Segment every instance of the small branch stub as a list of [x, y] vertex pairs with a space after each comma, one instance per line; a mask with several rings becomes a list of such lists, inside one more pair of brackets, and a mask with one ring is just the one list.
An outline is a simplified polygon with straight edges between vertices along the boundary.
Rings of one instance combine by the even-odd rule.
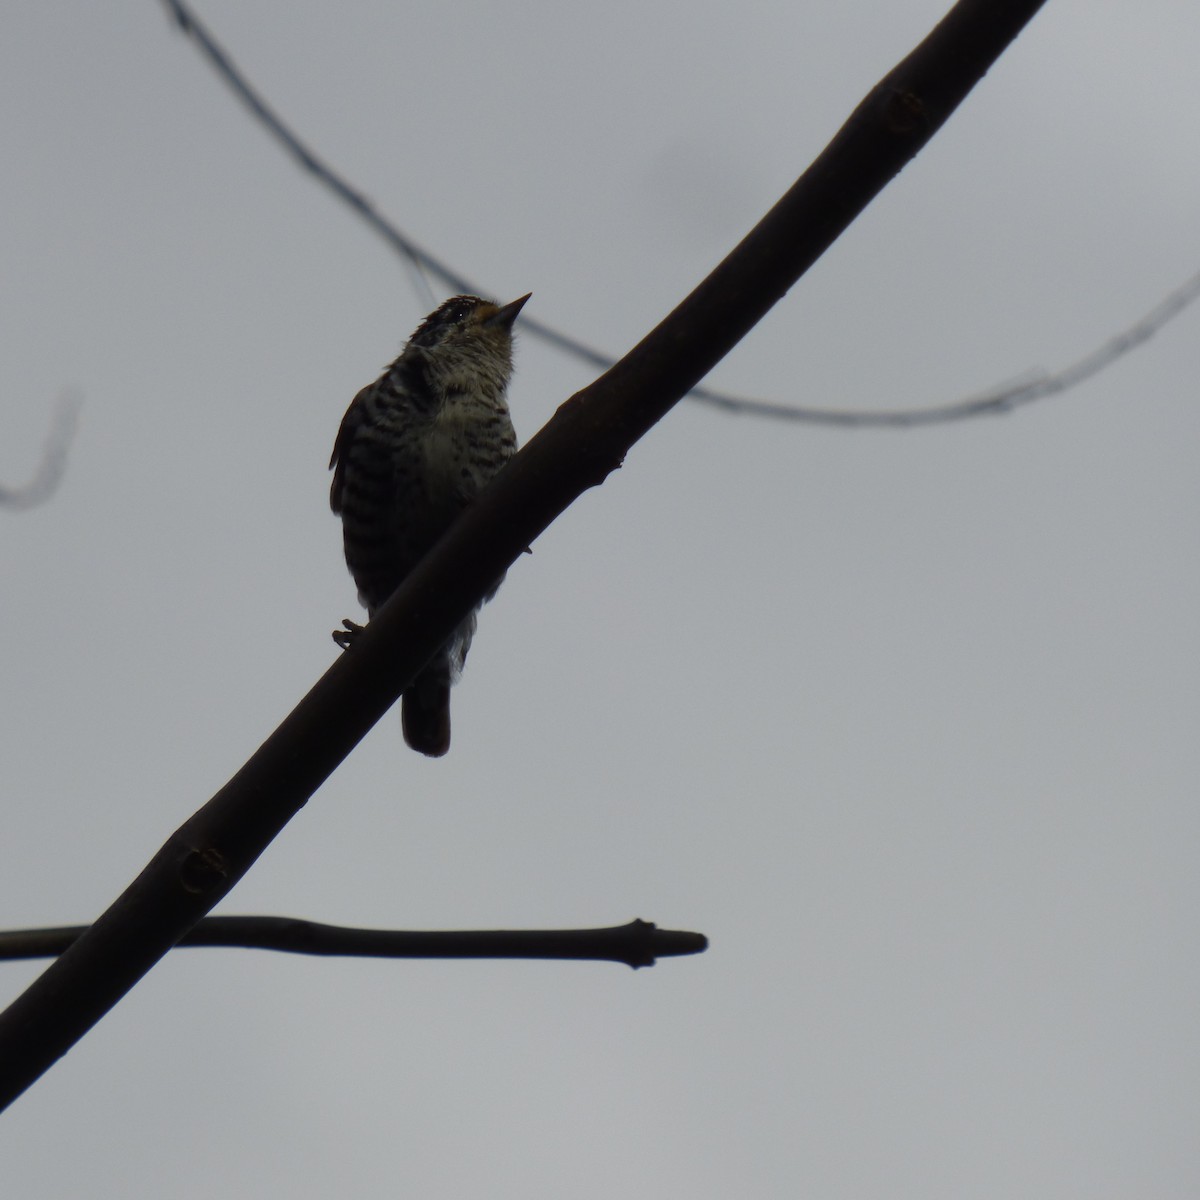
[[203, 849], [193, 848], [186, 853], [179, 867], [180, 882], [186, 891], [194, 895], [202, 895], [217, 888], [223, 888], [229, 875], [229, 865], [224, 855], [215, 848], [209, 847]]

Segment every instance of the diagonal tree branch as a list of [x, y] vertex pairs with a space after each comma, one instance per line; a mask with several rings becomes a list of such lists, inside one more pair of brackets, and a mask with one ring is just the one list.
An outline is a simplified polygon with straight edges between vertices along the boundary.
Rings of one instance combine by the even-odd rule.
[[235, 776], [169, 840], [114, 904], [0, 1016], [0, 1106], [9, 1104], [63, 1054], [233, 887], [277, 834], [388, 708], [466, 614], [557, 515], [621, 464], [628, 449], [667, 413], [764, 315], [931, 137], [1041, 6], [1044, 0], [960, 0], [924, 42], [870, 92], [822, 154], [742, 242], [664, 321], [606, 373], [570, 399], [461, 516], [362, 633]]
[[[843, 428], [910, 428], [1006, 413], [1020, 406], [1058, 394], [1080, 384], [1142, 344], [1200, 297], [1200, 277], [1197, 273], [1131, 327], [1115, 335], [1075, 363], [1054, 373], [1037, 370], [1025, 372], [1017, 382], [1002, 384], [967, 398], [921, 408], [883, 409], [819, 408], [745, 397], [701, 386], [690, 389], [689, 398], [728, 413]], [[419, 291], [433, 307], [426, 271], [454, 291], [485, 294], [486, 290], [422, 247], [377, 209], [372, 202], [305, 144], [273, 109], [183, 0], [162, 0], [175, 21], [237, 97], [306, 172], [331, 191], [406, 261]], [[531, 316], [522, 317], [522, 329], [602, 371], [613, 365], [612, 356]]]
[[[594, 929], [419, 931], [367, 929], [329, 925], [297, 918], [253, 915], [206, 917], [181, 938], [176, 947], [229, 947], [263, 949], [309, 955], [417, 959], [467, 958], [614, 961], [635, 968], [654, 965], [657, 958], [702, 953], [707, 947], [707, 939], [699, 933], [659, 929], [655, 924], [638, 919], [621, 926]], [[0, 932], [0, 961], [61, 956], [89, 927], [75, 926]]]

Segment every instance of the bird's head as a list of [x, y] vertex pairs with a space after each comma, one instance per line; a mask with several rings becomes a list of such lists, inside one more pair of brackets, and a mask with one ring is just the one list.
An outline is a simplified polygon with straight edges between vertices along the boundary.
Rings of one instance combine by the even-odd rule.
[[531, 296], [527, 294], [502, 306], [476, 296], [462, 295], [446, 300], [422, 322], [410, 340], [409, 345], [429, 352], [448, 351], [496, 353], [508, 355], [511, 351], [513, 325], [521, 309]]

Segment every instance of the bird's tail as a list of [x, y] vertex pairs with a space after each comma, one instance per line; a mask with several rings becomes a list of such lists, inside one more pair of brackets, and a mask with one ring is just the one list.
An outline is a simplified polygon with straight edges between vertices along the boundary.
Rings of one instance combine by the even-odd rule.
[[438, 655], [403, 693], [401, 708], [403, 738], [411, 748], [430, 757], [439, 757], [446, 754], [450, 745], [450, 707], [451, 665], [448, 656]]

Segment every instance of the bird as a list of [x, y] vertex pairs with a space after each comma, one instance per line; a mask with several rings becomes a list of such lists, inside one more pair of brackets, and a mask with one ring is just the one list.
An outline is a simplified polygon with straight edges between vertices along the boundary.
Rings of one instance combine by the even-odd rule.
[[[339, 427], [330, 462], [332, 511], [341, 517], [345, 559], [369, 621], [456, 518], [517, 450], [517, 444], [506, 397], [513, 368], [513, 325], [530, 294], [502, 305], [469, 294], [448, 298], [422, 321], [399, 355], [376, 381], [361, 390], [351, 403]], [[476, 628], [478, 608], [466, 618], [402, 694], [402, 732], [408, 746], [430, 757], [442, 757], [450, 746], [450, 688], [461, 672]], [[346, 650], [363, 627], [346, 619], [333, 639]], [[494, 597], [501, 577], [485, 599]]]

